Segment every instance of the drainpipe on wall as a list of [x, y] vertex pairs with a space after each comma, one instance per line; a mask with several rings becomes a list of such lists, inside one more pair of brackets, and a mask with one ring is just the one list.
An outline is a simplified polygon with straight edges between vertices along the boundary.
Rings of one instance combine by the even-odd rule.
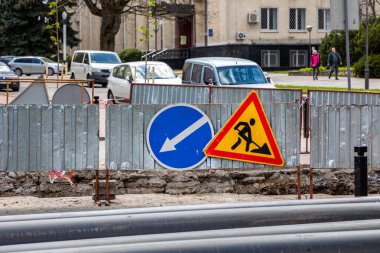
[[207, 48], [208, 44], [208, 0], [205, 0], [204, 5], [205, 3], [204, 7], [205, 13], [204, 20], [205, 18], [205, 28], [204, 43]]

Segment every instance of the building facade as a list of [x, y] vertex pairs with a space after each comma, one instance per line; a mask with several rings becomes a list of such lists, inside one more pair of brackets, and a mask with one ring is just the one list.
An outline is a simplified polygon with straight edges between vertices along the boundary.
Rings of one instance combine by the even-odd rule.
[[[165, 48], [165, 52], [158, 54], [156, 58], [167, 61], [174, 65], [180, 65], [181, 61], [175, 61], [181, 58], [200, 56], [234, 56], [253, 59], [265, 68], [303, 67], [307, 65], [310, 46], [318, 47], [322, 39], [330, 30], [330, 0], [191, 0], [178, 0], [173, 3], [166, 5], [170, 14], [165, 18], [158, 17], [155, 21], [155, 26], [151, 26], [149, 30], [153, 36], [149, 43], [149, 50], [159, 52]], [[100, 27], [100, 18], [92, 15], [84, 4], [83, 4], [78, 6], [72, 20], [72, 27], [79, 32], [80, 43], [78, 49], [99, 49]], [[126, 48], [135, 47], [145, 51], [144, 43], [139, 41], [142, 35], [135, 29], [147, 23], [145, 17], [130, 13], [123, 16], [120, 30], [116, 37], [115, 51], [119, 52]]]

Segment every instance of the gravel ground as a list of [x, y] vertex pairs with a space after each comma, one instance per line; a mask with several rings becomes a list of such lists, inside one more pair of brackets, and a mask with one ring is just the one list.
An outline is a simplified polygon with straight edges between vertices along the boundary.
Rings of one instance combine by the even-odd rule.
[[[119, 195], [112, 201], [110, 206], [99, 206], [94, 203], [90, 196], [78, 197], [50, 198], [40, 198], [27, 196], [5, 197], [0, 197], [0, 215], [10, 215], [36, 213], [75, 211], [98, 210], [126, 208], [141, 207], [169, 206], [184, 205], [189, 205], [217, 203], [248, 202], [282, 200], [294, 200], [298, 197], [294, 195], [258, 195], [244, 194], [240, 195], [236, 194], [212, 194], [190, 195], [147, 194], [129, 194], [125, 195]], [[319, 194], [313, 197], [320, 199], [326, 198], [335, 198], [343, 196], [335, 196]], [[302, 195], [302, 199], [307, 199], [309, 195]]]

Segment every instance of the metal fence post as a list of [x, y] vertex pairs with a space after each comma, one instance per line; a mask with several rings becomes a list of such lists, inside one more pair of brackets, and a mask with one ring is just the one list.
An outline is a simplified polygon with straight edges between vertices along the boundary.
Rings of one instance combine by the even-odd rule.
[[368, 196], [368, 181], [367, 177], [368, 171], [367, 158], [368, 157], [363, 154], [367, 152], [367, 147], [365, 146], [361, 146], [363, 147], [354, 147], [354, 152], [359, 153], [357, 154], [359, 155], [354, 157], [355, 181], [355, 196]]

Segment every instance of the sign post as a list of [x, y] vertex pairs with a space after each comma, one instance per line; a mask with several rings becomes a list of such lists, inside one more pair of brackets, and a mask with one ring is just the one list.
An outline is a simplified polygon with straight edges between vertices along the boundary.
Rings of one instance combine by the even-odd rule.
[[[359, 0], [330, 0], [330, 8], [331, 30], [345, 30], [345, 37], [346, 59], [347, 70], [348, 86], [348, 90], [351, 90], [351, 80], [350, 59], [350, 54], [349, 47], [350, 49], [349, 36], [349, 30], [359, 30], [360, 22], [359, 11], [360, 13], [359, 4]], [[350, 13], [347, 11], [350, 10]]]

